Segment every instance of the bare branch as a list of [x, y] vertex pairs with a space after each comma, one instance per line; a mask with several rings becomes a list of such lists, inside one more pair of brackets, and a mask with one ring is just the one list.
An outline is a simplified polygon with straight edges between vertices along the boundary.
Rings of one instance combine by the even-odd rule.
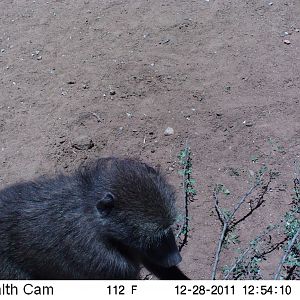
[[274, 277], [274, 280], [278, 280], [281, 272], [282, 267], [285, 262], [287, 258], [287, 257], [291, 251], [291, 250], [297, 239], [300, 234], [300, 227], [292, 239], [289, 243], [288, 247], [281, 259], [281, 260], [278, 266], [277, 271]]
[[260, 181], [262, 177], [261, 175], [259, 182], [258, 180], [255, 184], [255, 185], [252, 186], [248, 192], [246, 192], [237, 204], [234, 209], [230, 217], [230, 221], [231, 221], [235, 214], [241, 206], [245, 201], [260, 184]]
[[228, 229], [228, 224], [226, 221], [224, 224], [223, 222], [223, 227], [219, 240], [216, 252], [215, 259], [213, 267], [212, 275], [211, 276], [211, 280], [215, 280], [216, 278], [216, 276], [217, 268], [220, 256], [221, 250], [225, 237], [226, 233]]
[[219, 201], [218, 196], [216, 191], [214, 191], [213, 196], [215, 200], [215, 208], [217, 212], [219, 218], [223, 225], [225, 223], [226, 219], [225, 215], [224, 215], [219, 206]]

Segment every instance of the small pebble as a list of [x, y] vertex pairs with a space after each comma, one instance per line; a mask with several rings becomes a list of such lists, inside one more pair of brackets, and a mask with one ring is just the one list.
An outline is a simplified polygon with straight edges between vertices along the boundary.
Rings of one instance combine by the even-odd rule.
[[288, 35], [290, 34], [286, 31], [283, 32], [279, 34], [281, 35], [279, 36], [283, 37]]
[[83, 135], [84, 136], [80, 136], [75, 139], [72, 144], [72, 147], [78, 150], [88, 150], [94, 147], [94, 143], [90, 137]]
[[166, 44], [170, 42], [170, 39], [164, 39], [166, 40], [162, 40], [158, 43], [161, 44]]
[[42, 56], [38, 56], [37, 59], [38, 60], [42, 60]]
[[253, 170], [249, 170], [250, 175], [253, 177], [254, 177], [255, 173]]
[[243, 124], [248, 127], [252, 127], [254, 124], [254, 123], [249, 122], [245, 120], [244, 122], [243, 120]]
[[174, 129], [170, 127], [167, 127], [165, 131], [164, 130], [164, 135], [167, 136], [173, 135], [174, 133]]

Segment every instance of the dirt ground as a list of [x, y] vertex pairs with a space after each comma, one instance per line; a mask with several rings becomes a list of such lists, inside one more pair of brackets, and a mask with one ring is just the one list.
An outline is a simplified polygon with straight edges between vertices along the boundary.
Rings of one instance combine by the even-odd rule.
[[[250, 241], [268, 225], [278, 222], [289, 208], [295, 172], [294, 163], [300, 156], [300, 31], [300, 5], [298, 0], [259, 0], [239, 1], [209, 0], [185, 1], [181, 0], [79, 1], [59, 0], [55, 1], [3, 0], [0, 4], [0, 188], [18, 181], [30, 179], [42, 174], [51, 174], [59, 171], [70, 172], [85, 160], [112, 155], [137, 157], [153, 165], [159, 164], [177, 190], [179, 211], [182, 212], [183, 196], [179, 171], [178, 155], [188, 140], [193, 156], [193, 176], [196, 180], [197, 197], [190, 205], [190, 229], [188, 243], [183, 249], [182, 269], [193, 279], [209, 279], [221, 226], [214, 209], [213, 192], [215, 184], [224, 184], [230, 191], [230, 195], [222, 197], [222, 206], [232, 208], [238, 197], [248, 189], [249, 172], [259, 170], [264, 164], [280, 174], [271, 183], [262, 206], [241, 223], [237, 229], [242, 241]], [[274, 250], [263, 267], [264, 278], [271, 279], [281, 256], [281, 250]], [[227, 254], [221, 256], [220, 266], [231, 263], [238, 245], [232, 245]], [[164, 131], [168, 126], [174, 129], [174, 135], [165, 136]]]

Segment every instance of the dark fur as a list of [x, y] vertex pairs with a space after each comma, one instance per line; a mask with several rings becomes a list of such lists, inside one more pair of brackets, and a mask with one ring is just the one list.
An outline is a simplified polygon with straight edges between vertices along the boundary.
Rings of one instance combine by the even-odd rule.
[[[0, 191], [0, 279], [138, 279], [141, 262], [161, 279], [188, 279], [171, 261], [168, 266], [163, 267], [155, 262], [156, 256], [152, 257], [151, 251], [158, 252], [159, 247], [167, 253], [169, 246], [165, 243], [167, 231], [171, 237], [170, 228], [175, 219], [174, 191], [157, 171], [143, 163], [128, 159], [107, 158], [102, 159], [70, 176], [60, 175], [54, 178], [43, 177], [31, 182], [17, 184]], [[178, 260], [176, 252], [173, 260], [176, 265]], [[167, 254], [172, 262], [172, 254]]]

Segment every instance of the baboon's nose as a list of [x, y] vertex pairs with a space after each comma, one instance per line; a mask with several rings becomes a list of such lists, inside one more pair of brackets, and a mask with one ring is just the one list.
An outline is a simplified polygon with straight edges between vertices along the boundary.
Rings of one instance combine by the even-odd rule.
[[169, 254], [168, 258], [167, 256], [167, 261], [166, 261], [164, 266], [169, 268], [170, 267], [178, 265], [182, 260], [182, 258], [178, 250], [177, 252]]
[[177, 247], [174, 235], [172, 231], [173, 230], [169, 230], [167, 234], [163, 237], [156, 243], [151, 246], [148, 250], [146, 256], [147, 254], [148, 259], [157, 265], [168, 268], [176, 265], [180, 263], [182, 259]]

